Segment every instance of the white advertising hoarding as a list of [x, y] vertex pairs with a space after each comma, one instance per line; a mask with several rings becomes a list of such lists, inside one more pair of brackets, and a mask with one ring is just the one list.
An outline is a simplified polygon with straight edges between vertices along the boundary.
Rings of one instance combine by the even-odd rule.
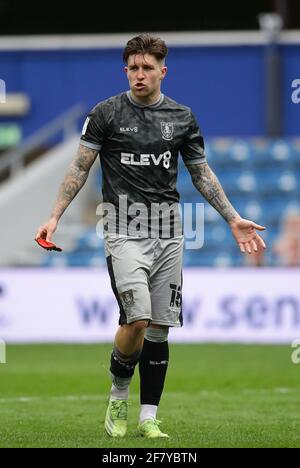
[[[289, 343], [300, 336], [300, 269], [246, 269], [214, 269], [192, 268], [184, 270], [183, 301], [184, 327], [180, 329], [173, 329], [170, 334], [170, 341], [183, 342], [220, 342]], [[89, 342], [112, 341], [118, 324], [118, 305], [111, 290], [109, 276], [106, 269], [30, 269], [0, 269], [0, 338], [6, 342]]]

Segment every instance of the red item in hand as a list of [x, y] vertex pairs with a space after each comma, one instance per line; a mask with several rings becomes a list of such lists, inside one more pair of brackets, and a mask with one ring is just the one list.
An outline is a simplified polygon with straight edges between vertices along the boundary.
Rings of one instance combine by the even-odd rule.
[[52, 250], [60, 252], [63, 250], [59, 247], [58, 247], [53, 243], [46, 241], [47, 240], [40, 237], [34, 240], [43, 248], [49, 251], [53, 251]]

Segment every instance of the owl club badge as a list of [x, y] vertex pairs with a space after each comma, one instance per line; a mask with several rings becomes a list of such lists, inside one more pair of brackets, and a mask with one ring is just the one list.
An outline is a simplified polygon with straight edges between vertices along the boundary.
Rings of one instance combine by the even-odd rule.
[[161, 122], [161, 124], [162, 138], [168, 141], [172, 140], [173, 138], [174, 127], [173, 123], [171, 123]]

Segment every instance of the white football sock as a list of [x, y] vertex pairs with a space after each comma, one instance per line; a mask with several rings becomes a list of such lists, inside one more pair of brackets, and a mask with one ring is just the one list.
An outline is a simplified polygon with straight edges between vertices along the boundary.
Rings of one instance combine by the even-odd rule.
[[127, 400], [129, 395], [129, 386], [121, 389], [112, 384], [111, 391], [110, 396], [111, 394], [111, 398], [119, 400]]
[[127, 399], [128, 399], [129, 393], [129, 385], [131, 381], [131, 377], [124, 378], [113, 376], [115, 375], [111, 374], [112, 382], [111, 392], [110, 394], [111, 398], [120, 400]]
[[144, 404], [142, 405], [141, 406], [141, 410], [139, 420], [140, 423], [147, 419], [156, 419], [156, 415], [158, 407], [159, 406], [153, 405]]

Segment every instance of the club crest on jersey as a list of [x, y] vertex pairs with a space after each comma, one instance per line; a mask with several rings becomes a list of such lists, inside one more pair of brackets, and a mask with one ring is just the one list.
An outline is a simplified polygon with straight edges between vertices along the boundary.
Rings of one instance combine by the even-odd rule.
[[161, 122], [161, 124], [162, 138], [168, 141], [173, 139], [173, 135], [174, 127], [173, 123], [171, 123]]

